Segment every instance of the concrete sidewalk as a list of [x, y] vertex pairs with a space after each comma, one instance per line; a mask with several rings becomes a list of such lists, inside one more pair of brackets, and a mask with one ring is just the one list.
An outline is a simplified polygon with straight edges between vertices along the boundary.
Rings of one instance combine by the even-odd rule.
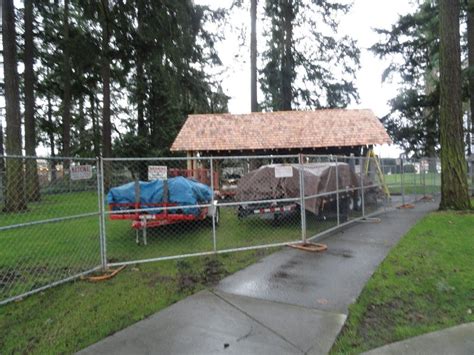
[[213, 290], [200, 292], [83, 350], [80, 354], [198, 354], [221, 353], [248, 354], [323, 354], [328, 352], [345, 322], [349, 305], [355, 301], [367, 281], [390, 250], [418, 219], [438, 207], [433, 203], [419, 203], [414, 210], [396, 210], [381, 216], [381, 223], [358, 223], [327, 237], [328, 251], [320, 254], [309, 253], [288, 248], [267, 257], [261, 261], [225, 279]]
[[426, 334], [384, 346], [365, 353], [363, 354], [370, 355], [420, 354], [470, 355], [474, 354], [474, 323], [469, 323]]

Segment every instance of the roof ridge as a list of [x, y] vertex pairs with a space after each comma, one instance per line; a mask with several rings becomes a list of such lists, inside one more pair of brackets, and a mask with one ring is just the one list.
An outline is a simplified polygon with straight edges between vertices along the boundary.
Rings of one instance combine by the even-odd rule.
[[286, 113], [315, 113], [327, 111], [343, 111], [347, 112], [360, 111], [368, 111], [373, 113], [373, 110], [369, 108], [320, 108], [322, 109], [310, 110], [293, 110], [271, 111], [263, 111], [243, 113], [233, 113], [229, 112], [219, 113], [209, 113], [189, 114], [188, 117], [205, 116], [207, 117], [212, 116], [238, 116], [261, 115], [281, 114]]

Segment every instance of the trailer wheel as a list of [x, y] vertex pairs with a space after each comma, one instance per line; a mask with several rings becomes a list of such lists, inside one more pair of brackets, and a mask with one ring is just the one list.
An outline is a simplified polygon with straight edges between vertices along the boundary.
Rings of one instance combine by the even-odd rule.
[[348, 199], [348, 205], [349, 211], [359, 211], [361, 208], [361, 199], [358, 193], [354, 196], [355, 195], [350, 195]]
[[[217, 227], [219, 225], [220, 221], [220, 208], [218, 207], [216, 207], [215, 216], [215, 226]], [[208, 216], [206, 219], [207, 224], [212, 227], [213, 225], [213, 220], [212, 216]]]
[[348, 221], [350, 212], [352, 211], [351, 207], [351, 201], [352, 197], [350, 195], [348, 198], [342, 199], [339, 200], [339, 211], [340, 221], [342, 222], [346, 222]]
[[[215, 226], [217, 227], [219, 225], [220, 221], [220, 208], [218, 207], [216, 208], [215, 217]], [[212, 224], [212, 221], [211, 222]]]

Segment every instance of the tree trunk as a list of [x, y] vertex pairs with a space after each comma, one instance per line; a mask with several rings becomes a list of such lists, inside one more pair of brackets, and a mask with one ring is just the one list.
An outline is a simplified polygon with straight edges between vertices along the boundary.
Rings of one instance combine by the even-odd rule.
[[251, 74], [251, 112], [258, 112], [257, 89], [257, 36], [256, 31], [257, 9], [257, 4], [258, 0], [251, 0], [251, 7], [250, 11], [251, 19], [251, 35], [250, 52]]
[[[25, 39], [24, 62], [25, 69], [24, 70], [25, 118], [25, 152], [27, 156], [36, 156], [36, 129], [34, 112], [35, 108], [34, 83], [35, 79], [33, 65], [34, 48], [33, 35], [33, 0], [25, 0], [25, 10], [24, 14], [25, 30], [24, 41]], [[40, 192], [39, 179], [36, 159], [26, 159], [26, 174], [25, 178], [26, 182], [26, 198], [31, 201], [40, 201]]]
[[89, 155], [90, 149], [89, 142], [87, 142], [86, 135], [86, 119], [84, 111], [84, 96], [81, 94], [79, 98], [79, 106], [78, 104], [79, 114], [78, 130], [79, 132], [79, 153], [84, 155], [85, 153], [88, 157]]
[[[19, 102], [19, 92], [17, 66], [15, 19], [13, 0], [3, 0], [2, 26], [3, 42], [4, 66], [5, 94], [6, 118], [6, 154], [22, 156], [22, 147], [21, 124]], [[16, 158], [6, 159], [6, 191], [4, 211], [9, 212], [15, 212], [27, 210], [27, 206], [25, 197], [24, 180], [23, 163], [22, 159]]]
[[[136, 81], [137, 89], [136, 93], [137, 101], [137, 113], [138, 135], [142, 140], [142, 142], [147, 142], [149, 139], [149, 135], [145, 120], [145, 102], [146, 98], [145, 93], [145, 85], [144, 60], [145, 56], [144, 49], [145, 44], [144, 41], [143, 24], [145, 15], [144, 0], [137, 0], [137, 20], [138, 24], [137, 33], [138, 33], [136, 47], [136, 53], [137, 77]], [[139, 171], [139, 179], [145, 182], [148, 178], [148, 170], [145, 164], [141, 164]]]
[[138, 136], [146, 138], [147, 132], [144, 115], [145, 91], [144, 63], [143, 38], [143, 24], [145, 13], [144, 4], [144, 0], [137, 0], [137, 18], [138, 26], [137, 33], [138, 31], [136, 51], [137, 79], [137, 114], [138, 132]]
[[100, 129], [99, 124], [97, 121], [96, 109], [95, 100], [95, 95], [91, 94], [89, 98], [90, 104], [90, 115], [92, 123], [93, 137], [93, 149], [95, 157], [101, 156], [100, 155]]
[[280, 110], [286, 111], [292, 109], [292, 92], [293, 70], [293, 55], [292, 51], [293, 35], [293, 23], [292, 23], [294, 15], [293, 10], [293, 0], [283, 0], [282, 3], [283, 29], [283, 43], [281, 69], [281, 103]]
[[5, 190], [5, 161], [3, 157], [5, 155], [4, 148], [4, 136], [3, 127], [1, 121], [0, 122], [0, 200], [4, 200]]
[[[110, 35], [109, 30], [109, 18], [108, 20], [109, 12], [109, 0], [101, 0], [101, 9], [102, 49], [102, 57], [101, 70], [103, 89], [103, 100], [102, 123], [102, 151], [103, 157], [112, 157], [111, 136], [110, 89], [110, 69], [109, 46]], [[108, 190], [110, 186], [110, 179], [111, 175], [110, 162], [106, 162], [104, 165], [104, 185], [106, 190]]]
[[468, 209], [470, 204], [467, 181], [467, 168], [464, 149], [464, 140], [462, 114], [461, 81], [460, 38], [459, 28], [460, 2], [453, 0], [440, 0], [440, 127], [441, 161], [442, 170], [441, 177], [441, 200], [440, 209]]
[[146, 139], [148, 134], [146, 125], [145, 121], [144, 108], [145, 100], [144, 79], [144, 75], [143, 60], [141, 59], [141, 55], [137, 55], [137, 120], [138, 136]]
[[[428, 171], [431, 173], [436, 173], [437, 169], [436, 154], [436, 147], [438, 139], [437, 134], [438, 132], [437, 127], [437, 123], [439, 115], [439, 107], [424, 107], [423, 112], [426, 138], [425, 141], [425, 156], [429, 158], [429, 164]], [[437, 75], [437, 71], [435, 69], [426, 72], [425, 77], [425, 95], [427, 96], [432, 95], [436, 88]]]
[[[474, 171], [474, 153], [472, 150], [472, 144], [474, 141], [474, 0], [468, 0], [468, 4], [467, 8], [468, 12], [467, 17], [467, 33], [468, 53], [468, 57], [469, 69], [468, 74], [470, 105], [470, 126], [468, 148], [471, 160], [471, 168], [470, 166], [471, 171]], [[471, 177], [471, 183], [474, 187], [474, 172]], [[474, 189], [473, 191], [473, 197], [474, 195]]]
[[426, 144], [425, 151], [426, 155], [429, 159], [429, 164], [428, 171], [431, 173], [437, 173], [437, 156], [435, 146], [436, 148], [437, 136], [437, 126], [436, 124], [438, 120], [439, 116], [439, 108], [435, 107], [430, 113], [429, 116], [424, 119], [426, 119], [425, 123], [426, 135]]
[[[5, 165], [3, 157], [5, 155], [4, 148], [4, 135], [2, 122], [0, 120], [0, 156], [2, 157], [0, 160], [0, 170], [3, 174], [5, 170]], [[1, 109], [0, 111], [1, 113]]]
[[[71, 114], [71, 77], [69, 41], [69, 0], [65, 0], [64, 7], [64, 17], [63, 21], [64, 29], [64, 40], [63, 47], [64, 45], [63, 60], [63, 75], [62, 79], [63, 83], [63, 148], [62, 153], [63, 157], [71, 157], [70, 147]], [[64, 173], [66, 174], [69, 167], [69, 160], [64, 160]]]
[[51, 181], [49, 182], [54, 183], [56, 180], [56, 160], [54, 159], [56, 155], [55, 152], [55, 142], [53, 129], [54, 125], [52, 117], [53, 115], [52, 108], [51, 95], [48, 91], [47, 97], [48, 111], [47, 115], [48, 117], [49, 128], [48, 135], [50, 143], [50, 155], [52, 159], [50, 161], [50, 165]]

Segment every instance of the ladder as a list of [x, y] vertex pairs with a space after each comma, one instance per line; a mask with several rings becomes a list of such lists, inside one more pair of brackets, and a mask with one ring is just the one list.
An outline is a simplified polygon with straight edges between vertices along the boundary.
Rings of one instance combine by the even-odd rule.
[[388, 199], [389, 198], [391, 197], [390, 192], [385, 180], [383, 171], [382, 171], [380, 163], [378, 156], [374, 153], [373, 149], [370, 149], [367, 154], [367, 158], [365, 164], [365, 174], [368, 175], [369, 168], [370, 162], [372, 159], [374, 162], [376, 167], [376, 171], [377, 175], [380, 180], [382, 187], [383, 190]]

